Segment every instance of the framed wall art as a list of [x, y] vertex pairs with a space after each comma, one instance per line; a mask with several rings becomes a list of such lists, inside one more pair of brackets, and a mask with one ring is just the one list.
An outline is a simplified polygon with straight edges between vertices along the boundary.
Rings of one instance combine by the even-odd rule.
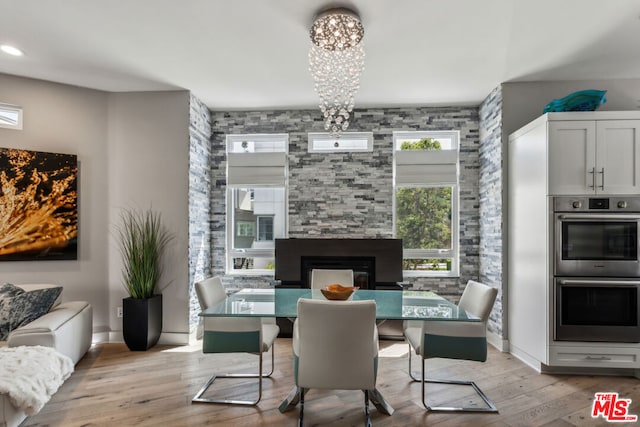
[[77, 192], [78, 166], [77, 155], [72, 155], [4, 148], [0, 148], [0, 261], [45, 260], [77, 260], [78, 214], [78, 196]]

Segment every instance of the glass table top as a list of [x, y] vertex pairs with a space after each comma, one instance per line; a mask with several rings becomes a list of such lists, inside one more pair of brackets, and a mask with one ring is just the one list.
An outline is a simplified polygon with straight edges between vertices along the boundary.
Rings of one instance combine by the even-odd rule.
[[[354, 292], [348, 300], [376, 300], [376, 319], [420, 320], [480, 321], [479, 319], [442, 297], [430, 291], [360, 290]], [[287, 288], [265, 289], [252, 289], [246, 288], [230, 296], [224, 301], [201, 312], [199, 316], [224, 317], [282, 317], [293, 318], [297, 317], [297, 302], [299, 298], [306, 298], [326, 300], [319, 289], [297, 289]]]

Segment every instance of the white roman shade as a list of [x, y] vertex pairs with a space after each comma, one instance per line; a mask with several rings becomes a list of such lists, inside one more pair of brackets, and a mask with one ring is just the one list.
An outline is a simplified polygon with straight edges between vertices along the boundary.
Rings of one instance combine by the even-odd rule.
[[458, 173], [457, 167], [458, 163], [458, 150], [406, 150], [395, 152], [396, 157], [395, 161], [396, 167], [396, 185], [456, 185]]
[[263, 152], [259, 153], [227, 153], [227, 185], [235, 187], [250, 186], [254, 187], [259, 186], [285, 186], [287, 157], [285, 152]]

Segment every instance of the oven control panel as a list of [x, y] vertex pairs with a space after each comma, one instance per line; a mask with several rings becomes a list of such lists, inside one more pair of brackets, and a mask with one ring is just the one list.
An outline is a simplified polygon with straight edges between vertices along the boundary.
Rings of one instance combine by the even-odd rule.
[[640, 212], [640, 196], [622, 196], [600, 197], [574, 196], [558, 196], [553, 198], [553, 204], [554, 212]]

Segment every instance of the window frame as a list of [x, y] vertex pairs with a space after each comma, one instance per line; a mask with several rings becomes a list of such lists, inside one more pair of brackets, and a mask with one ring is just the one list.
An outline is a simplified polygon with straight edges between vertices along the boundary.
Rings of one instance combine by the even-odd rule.
[[[274, 215], [256, 215], [256, 230], [255, 234], [257, 241], [273, 241], [275, 240], [274, 233]], [[270, 223], [271, 229], [270, 233], [271, 235], [271, 239], [262, 239], [261, 236], [261, 227], [260, 220], [263, 219], [270, 219], [271, 221], [271, 225]]]
[[396, 154], [400, 149], [401, 142], [411, 139], [431, 138], [436, 139], [446, 137], [451, 139], [453, 146], [449, 149], [457, 151], [457, 164], [458, 170], [460, 161], [459, 156], [459, 131], [423, 131], [393, 132], [393, 199], [392, 203], [393, 209], [393, 236], [397, 238], [397, 194], [399, 188], [436, 188], [451, 187], [451, 249], [419, 249], [405, 248], [403, 243], [403, 259], [451, 259], [451, 270], [446, 271], [412, 270], [403, 270], [403, 276], [408, 277], [459, 277], [460, 247], [460, 174], [456, 175], [456, 184], [443, 185], [439, 184], [397, 184], [396, 167]]
[[[327, 132], [310, 132], [308, 135], [308, 153], [327, 153], [350, 152], [373, 152], [373, 132], [343, 132], [339, 139]], [[367, 144], [366, 147], [356, 148], [348, 148], [336, 147], [328, 149], [317, 148], [315, 142], [325, 141], [334, 142], [339, 144], [340, 140], [351, 140], [349, 139], [358, 140], [366, 140]]]
[[13, 114], [16, 116], [15, 123], [11, 123], [4, 120], [0, 120], [0, 128], [19, 130], [23, 130], [23, 109], [18, 106], [4, 103], [0, 103], [0, 113]]
[[282, 144], [282, 146], [277, 149], [272, 150], [246, 151], [245, 152], [257, 153], [266, 152], [288, 152], [289, 135], [285, 133], [280, 133], [276, 134], [226, 134], [226, 153], [242, 153], [242, 151], [234, 151], [234, 144], [246, 142], [255, 150], [255, 143], [264, 143], [276, 145]]
[[[225, 221], [226, 235], [225, 258], [225, 268], [226, 274], [234, 276], [273, 276], [276, 272], [272, 269], [235, 269], [234, 264], [234, 258], [270, 258], [275, 259], [275, 248], [234, 248], [235, 220], [235, 210], [237, 202], [235, 195], [236, 189], [251, 189], [251, 201], [254, 197], [253, 190], [260, 188], [277, 188], [283, 190], [283, 219], [284, 223], [283, 237], [288, 237], [288, 171], [287, 162], [284, 166], [284, 183], [276, 185], [267, 185], [257, 182], [252, 184], [232, 185], [227, 185], [225, 193], [226, 214]], [[278, 149], [271, 151], [246, 152], [253, 155], [262, 153], [269, 154], [276, 152], [284, 152], [286, 157], [288, 152], [289, 134], [227, 134], [226, 139], [226, 153], [243, 154], [242, 152], [232, 151], [235, 142], [249, 140], [269, 143], [274, 142]], [[257, 242], [258, 232], [258, 216], [270, 216], [268, 215], [257, 215], [254, 224], [254, 237]], [[229, 174], [228, 167], [224, 177], [228, 180]], [[274, 241], [276, 236], [274, 231]]]
[[235, 221], [236, 229], [236, 236], [243, 237], [253, 237], [256, 235], [255, 228], [255, 224], [250, 221]]

